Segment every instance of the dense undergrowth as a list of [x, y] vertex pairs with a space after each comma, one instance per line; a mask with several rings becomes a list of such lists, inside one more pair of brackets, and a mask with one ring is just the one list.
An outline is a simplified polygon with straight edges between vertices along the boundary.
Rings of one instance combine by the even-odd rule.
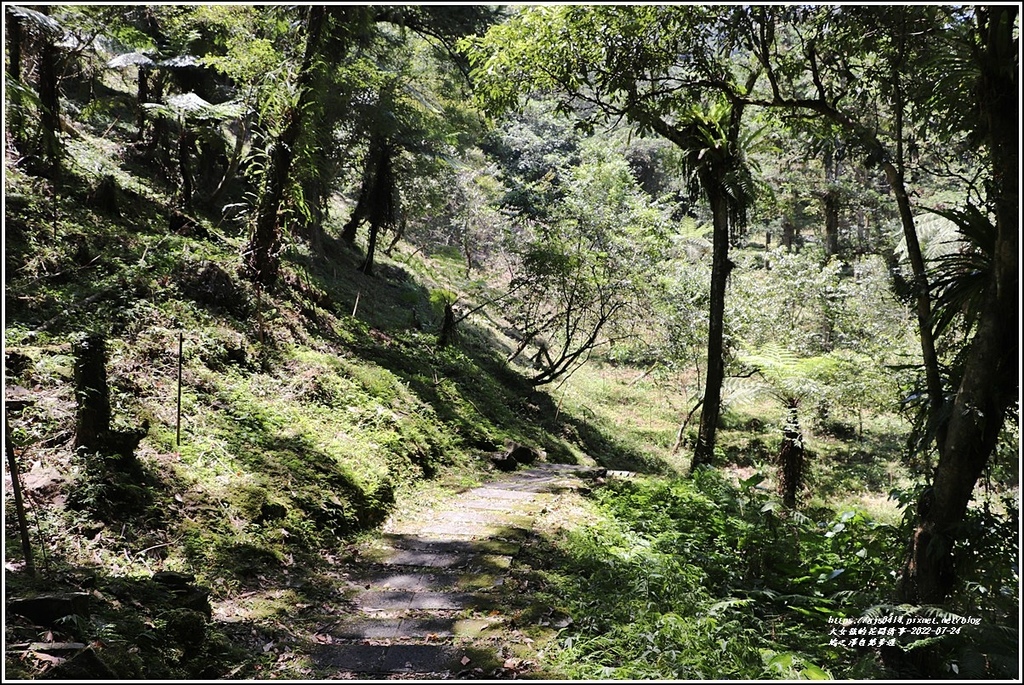
[[[973, 568], [957, 599], [944, 609], [892, 605], [890, 597], [908, 527], [877, 522], [859, 510], [785, 511], [759, 473], [734, 484], [712, 469], [700, 469], [691, 480], [649, 478], [612, 482], [594, 493], [588, 524], [552, 539], [543, 578], [552, 603], [573, 617], [576, 623], [560, 632], [553, 670], [559, 677], [586, 679], [859, 679], [885, 677], [915, 677], [915, 657], [932, 648], [949, 677], [1012, 678], [1017, 672], [1017, 589], [1005, 583], [1014, 576], [1015, 553], [1010, 543], [1016, 511], [1003, 518], [979, 511], [970, 518], [979, 536], [964, 555], [988, 558], [993, 574]], [[852, 646], [837, 641], [837, 629], [849, 621], [864, 628], [874, 618], [893, 628], [896, 620], [929, 616], [946, 627], [974, 620], [957, 634], [923, 637], [897, 631], [896, 647]]]

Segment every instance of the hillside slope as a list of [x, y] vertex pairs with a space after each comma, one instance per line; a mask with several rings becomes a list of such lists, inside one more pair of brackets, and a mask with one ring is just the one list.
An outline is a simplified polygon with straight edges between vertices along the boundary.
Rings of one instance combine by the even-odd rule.
[[[459, 324], [457, 345], [438, 346], [438, 291], [451, 289], [455, 270], [442, 254], [433, 259], [401, 244], [391, 258], [381, 256], [373, 278], [356, 271], [362, 256], [327, 233], [289, 241], [278, 286], [262, 293], [238, 275], [246, 234], [245, 222], [224, 220], [219, 209], [178, 210], [168, 170], [147, 162], [117, 118], [69, 118], [63, 174], [56, 181], [25, 174], [10, 153], [5, 162], [5, 390], [22, 401], [9, 412], [10, 442], [20, 460], [38, 577], [26, 573], [13, 506], [5, 509], [7, 599], [45, 592], [90, 593], [89, 621], [54, 622], [16, 615], [6, 625], [8, 644], [52, 639], [105, 645], [101, 662], [69, 661], [50, 674], [76, 678], [77, 671], [117, 677], [218, 677], [239, 666], [239, 625], [231, 639], [203, 619], [206, 591], [215, 599], [311, 578], [353, 538], [381, 523], [397, 503], [477, 483], [493, 467], [490, 457], [515, 442], [543, 449], [549, 461], [634, 466], [643, 460], [564, 411], [505, 363], [501, 333], [476, 316]], [[139, 443], [127, 456], [76, 452], [76, 348], [89, 334], [103, 337], [112, 430]], [[55, 663], [35, 655], [7, 663], [10, 673], [30, 675]], [[177, 440], [180, 347], [180, 445]]]

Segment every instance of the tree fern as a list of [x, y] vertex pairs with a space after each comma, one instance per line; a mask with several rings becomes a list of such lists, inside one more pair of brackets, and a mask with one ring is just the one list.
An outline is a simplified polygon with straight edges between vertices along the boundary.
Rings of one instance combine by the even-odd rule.
[[933, 316], [936, 336], [947, 330], [958, 314], [962, 314], [968, 326], [972, 324], [981, 307], [990, 280], [997, 233], [996, 228], [987, 215], [974, 206], [969, 206], [963, 209], [933, 210], [957, 230], [956, 249], [934, 257], [931, 268], [930, 282], [935, 293]]
[[[961, 238], [957, 223], [952, 220], [941, 211], [935, 211], [915, 216], [914, 220], [917, 231], [923, 257], [927, 263], [932, 262], [938, 258], [956, 251], [959, 247]], [[909, 261], [906, 240], [903, 236], [894, 249], [895, 255], [902, 264]]]
[[6, 10], [19, 19], [24, 21], [26, 27], [32, 30], [47, 34], [52, 38], [57, 38], [63, 35], [64, 30], [60, 23], [52, 17], [28, 8], [14, 5], [7, 5]]
[[[824, 396], [826, 389], [825, 381], [838, 369], [839, 362], [831, 357], [801, 357], [793, 351], [776, 343], [770, 343], [753, 352], [739, 357], [739, 361], [750, 370], [750, 376], [740, 386], [749, 397], [768, 396], [774, 398], [783, 407], [785, 414], [782, 423], [783, 439], [778, 457], [780, 489], [786, 506], [793, 507], [796, 501], [796, 493], [802, 483], [804, 475], [804, 453], [803, 434], [800, 424], [799, 410], [805, 399]], [[738, 392], [735, 397], [743, 397]]]
[[810, 396], [821, 395], [826, 391], [824, 381], [837, 367], [838, 361], [827, 356], [801, 357], [795, 352], [777, 343], [769, 343], [750, 354], [740, 355], [739, 361], [753, 372], [754, 385], [761, 384], [761, 393], [767, 394], [785, 404], [794, 403], [798, 405]]

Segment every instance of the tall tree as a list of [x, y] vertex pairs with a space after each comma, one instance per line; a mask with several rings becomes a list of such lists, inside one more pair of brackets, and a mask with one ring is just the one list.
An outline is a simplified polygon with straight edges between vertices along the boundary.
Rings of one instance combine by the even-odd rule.
[[[918, 503], [918, 522], [901, 575], [900, 594], [908, 602], [939, 603], [954, 589], [953, 548], [975, 484], [993, 451], [1007, 411], [1017, 396], [1019, 359], [1018, 320], [1019, 175], [1018, 170], [1018, 44], [1016, 6], [955, 8], [887, 7], [754, 8], [750, 12], [749, 41], [765, 70], [772, 93], [758, 104], [807, 112], [831, 120], [883, 170], [897, 204], [912, 269], [931, 430], [939, 457], [932, 483]], [[928, 126], [949, 145], [965, 134], [988, 153], [989, 209], [994, 217], [991, 273], [959, 374], [944, 381], [936, 347], [931, 288], [918, 239], [907, 179], [911, 126]], [[787, 35], [795, 49], [780, 50], [780, 35]], [[934, 126], [933, 120], [947, 121], [943, 129]]]
[[[63, 26], [50, 15], [50, 5], [38, 6], [38, 11], [18, 6], [6, 6], [5, 15], [10, 34], [8, 38], [9, 59], [8, 70], [15, 89], [15, 97], [11, 102], [12, 130], [16, 142], [25, 137], [23, 107], [26, 100], [33, 100], [38, 109], [39, 128], [37, 142], [26, 141], [30, 148], [24, 152], [36, 155], [41, 162], [38, 168], [39, 172], [59, 182], [62, 148], [60, 133], [60, 112], [57, 41], [63, 34]], [[25, 90], [22, 46], [27, 36], [35, 59], [35, 94]]]
[[354, 243], [359, 226], [365, 221], [369, 223], [369, 232], [364, 260], [358, 269], [369, 276], [373, 270], [377, 244], [381, 232], [389, 229], [397, 231], [400, 220], [401, 206], [395, 171], [395, 156], [400, 149], [394, 140], [377, 132], [371, 139], [366, 157], [363, 182], [352, 214], [343, 229], [341, 237], [348, 242]]
[[825, 183], [821, 196], [822, 207], [824, 216], [824, 231], [825, 237], [824, 246], [826, 259], [839, 253], [839, 242], [840, 214], [842, 206], [842, 193], [839, 181], [841, 172], [842, 152], [842, 146], [829, 141], [823, 147], [823, 160]]
[[351, 108], [351, 124], [366, 141], [362, 177], [356, 204], [340, 236], [348, 243], [355, 243], [358, 228], [364, 223], [370, 224], [365, 256], [360, 268], [365, 274], [372, 272], [378, 240], [385, 230], [392, 231], [392, 247], [404, 233], [405, 217], [400, 186], [412, 184], [410, 176], [434, 173], [439, 159], [453, 156], [462, 131], [473, 126], [456, 102], [467, 83], [456, 84], [440, 75], [448, 63], [465, 70], [465, 58], [454, 45], [458, 38], [485, 28], [496, 14], [492, 7], [403, 7], [379, 7], [373, 18], [377, 25], [378, 39], [372, 53], [377, 67], [365, 75], [367, 86]]
[[748, 69], [735, 59], [734, 13], [706, 6], [530, 7], [490, 32], [473, 46], [474, 78], [487, 107], [493, 112], [517, 108], [522, 98], [535, 90], [554, 92], [562, 101], [562, 109], [579, 117], [586, 128], [602, 122], [627, 120], [642, 133], [656, 133], [680, 148], [689, 172], [711, 208], [714, 230], [706, 381], [699, 434], [690, 468], [709, 463], [713, 457], [724, 373], [724, 305], [726, 285], [732, 264], [728, 256], [730, 232], [741, 228], [754, 194], [752, 180], [739, 143], [745, 95], [756, 83], [757, 69]]
[[296, 82], [297, 100], [283, 115], [284, 125], [269, 149], [263, 185], [256, 209], [255, 223], [245, 254], [245, 265], [248, 277], [264, 287], [271, 287], [276, 281], [280, 267], [279, 254], [281, 239], [278, 214], [289, 178], [296, 143], [302, 131], [305, 111], [316, 94], [310, 86], [314, 76], [315, 60], [319, 57], [320, 45], [327, 20], [328, 8], [319, 4], [306, 7], [304, 20], [305, 38], [305, 47]]
[[[7, 40], [7, 78], [19, 86], [22, 76], [22, 20], [11, 6], [5, 6], [4, 16], [5, 20]], [[8, 128], [11, 132], [16, 144], [20, 142], [23, 131], [23, 118], [19, 104], [20, 96], [16, 93], [8, 109], [9, 124]]]
[[924, 495], [918, 509], [918, 523], [902, 573], [901, 594], [905, 601], [941, 602], [949, 595], [955, 581], [950, 562], [959, 524], [965, 514], [976, 483], [992, 455], [1007, 412], [1016, 400], [1019, 387], [1019, 76], [1019, 43], [1016, 33], [1018, 6], [979, 7], [969, 31], [948, 37], [943, 43], [961, 43], [957, 52], [966, 58], [962, 63], [975, 77], [959, 85], [971, 88], [966, 92], [952, 88], [933, 101], [940, 110], [961, 109], [965, 101], [976, 107], [977, 119], [965, 121], [987, 151], [989, 168], [989, 209], [994, 217], [994, 241], [991, 267], [964, 364], [955, 386], [945, 429], [940, 432], [939, 457], [931, 492]]
[[[60, 35], [54, 31], [43, 31], [39, 57], [39, 92], [41, 108], [40, 118], [42, 134], [41, 150], [48, 173], [55, 178], [60, 175], [61, 144], [59, 135], [60, 129], [60, 111], [57, 68], [57, 50], [54, 39]], [[49, 15], [51, 9], [45, 5], [39, 7], [42, 14]]]

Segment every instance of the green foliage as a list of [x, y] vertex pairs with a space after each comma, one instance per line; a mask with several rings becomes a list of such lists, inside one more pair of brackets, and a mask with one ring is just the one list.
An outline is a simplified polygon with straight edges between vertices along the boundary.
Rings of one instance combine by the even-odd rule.
[[808, 397], [821, 398], [824, 394], [827, 380], [835, 375], [837, 364], [828, 356], [800, 357], [779, 344], [769, 344], [749, 354], [739, 356], [738, 361], [741, 365], [750, 369], [760, 382], [751, 388], [756, 396], [759, 389], [769, 393], [787, 407], [800, 406]]
[[595, 493], [598, 523], [568, 535], [557, 547], [566, 558], [549, 576], [554, 602], [572, 615], [576, 623], [560, 632], [559, 667], [568, 678], [645, 678], [674, 679], [741, 678], [745, 679], [846, 677], [854, 673], [872, 672], [871, 657], [829, 645], [829, 619], [860, 616], [885, 597], [900, 543], [896, 529], [875, 523], [861, 513], [850, 511], [816, 520], [794, 514], [784, 515], [777, 501], [759, 487], [763, 477], [756, 475], [733, 487], [711, 470], [701, 469], [692, 482], [649, 479], [613, 482]]
[[624, 336], [637, 322], [661, 253], [667, 246], [668, 218], [663, 207], [654, 203], [638, 186], [624, 159], [618, 154], [588, 145], [576, 164], [566, 164], [548, 176], [557, 177], [562, 200], [548, 209], [546, 217], [531, 221], [525, 217], [508, 239], [510, 252], [515, 256], [509, 288], [509, 319], [522, 337], [516, 356], [530, 343], [538, 347], [534, 365], [540, 370], [535, 379], [546, 383], [572, 371], [589, 352], [603, 342], [602, 338]]
[[935, 335], [940, 336], [950, 328], [953, 321], [962, 317], [964, 329], [970, 330], [979, 316], [991, 279], [996, 244], [997, 230], [990, 218], [973, 205], [961, 210], [935, 210], [937, 214], [957, 229], [952, 237], [947, 229], [947, 248], [937, 255], [932, 256], [930, 285], [936, 293], [933, 312]]
[[733, 296], [727, 303], [727, 324], [731, 334], [753, 346], [775, 342], [783, 345], [802, 355], [814, 356], [840, 349], [873, 357], [880, 365], [902, 363], [911, 352], [915, 343], [909, 332], [911, 324], [909, 313], [893, 295], [883, 259], [867, 257], [847, 263], [835, 258], [822, 265], [810, 251], [790, 253], [780, 247], [772, 250], [765, 257], [771, 269], [758, 269], [753, 259], [744, 259], [744, 266], [733, 274]]

